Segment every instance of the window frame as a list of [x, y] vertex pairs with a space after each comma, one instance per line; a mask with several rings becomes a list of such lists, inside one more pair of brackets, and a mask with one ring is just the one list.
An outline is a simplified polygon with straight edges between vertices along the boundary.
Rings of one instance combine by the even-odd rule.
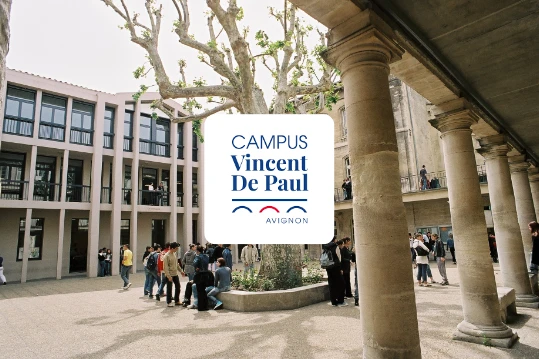
[[[57, 139], [53, 138], [51, 130], [51, 137], [47, 137], [41, 136], [41, 131], [38, 131], [38, 138], [60, 142], [65, 142], [65, 133], [67, 117], [67, 109], [68, 99], [63, 97], [47, 93], [43, 93], [42, 96], [40, 112], [40, 120], [39, 124], [53, 128], [63, 129], [63, 134], [62, 139]], [[45, 97], [49, 97], [54, 98], [65, 101], [65, 107], [60, 106], [43, 102]], [[58, 124], [54, 122], [55, 114], [56, 110], [64, 110], [63, 124]], [[43, 109], [44, 107], [52, 109], [51, 122], [43, 121]]]
[[[133, 152], [133, 133], [134, 115], [134, 111], [126, 109], [124, 113], [124, 139], [123, 151], [126, 152]], [[125, 127], [126, 123], [129, 123], [129, 134], [125, 134]], [[127, 150], [125, 144], [125, 140], [128, 140], [130, 145], [129, 144], [130, 150]], [[129, 115], [129, 121], [126, 121], [126, 117], [125, 115]]]
[[[28, 260], [42, 260], [43, 254], [44, 229], [44, 218], [31, 218], [32, 222], [35, 220], [37, 221], [41, 221], [41, 233], [40, 238], [36, 238], [33, 249], [38, 248], [39, 250], [39, 257], [31, 257], [32, 253], [32, 247], [30, 247], [30, 251], [29, 255]], [[19, 232], [17, 248], [16, 259], [17, 262], [23, 261], [24, 240], [25, 224], [26, 218], [21, 216], [19, 223]], [[31, 224], [30, 229], [30, 235], [32, 235], [32, 228], [33, 222]], [[35, 245], [39, 242], [39, 246]]]
[[[70, 140], [70, 143], [82, 145], [87, 146], [93, 146], [94, 120], [95, 122], [95, 104], [82, 101], [78, 100], [73, 100], [71, 112]], [[91, 107], [91, 123], [90, 129], [84, 128], [84, 116], [88, 114], [88, 112], [81, 110], [75, 109], [75, 104], [79, 104]], [[80, 132], [89, 134], [90, 138], [89, 143], [86, 143], [73, 141], [71, 133], [74, 130]], [[76, 114], [81, 115], [81, 127], [75, 126], [73, 124], [73, 116]]]
[[[103, 147], [109, 149], [113, 149], [114, 145], [114, 133], [115, 117], [116, 109], [112, 107], [105, 107], [104, 118], [104, 123], [106, 120], [110, 120], [111, 125], [110, 126], [110, 130], [113, 132], [107, 132], [104, 128], [103, 132], [104, 138], [109, 137], [110, 137], [110, 143], [111, 143], [110, 147], [105, 145], [105, 141], [103, 141]], [[107, 116], [107, 111], [111, 111], [112, 115], [109, 119]]]
[[[36, 101], [37, 91], [9, 84], [6, 87], [6, 92], [4, 108], [4, 124], [2, 130], [3, 133], [20, 136], [27, 137], [33, 137], [35, 119]], [[12, 96], [10, 99], [9, 90], [11, 89], [21, 91], [33, 94], [33, 101], [26, 99], [18, 98]], [[21, 115], [23, 103], [28, 103], [32, 104], [32, 119], [23, 118]], [[18, 116], [9, 115], [7, 114], [8, 106], [8, 100], [18, 102]], [[6, 118], [9, 120], [16, 121], [16, 132], [6, 132]], [[21, 122], [31, 124], [31, 129], [30, 134], [26, 135], [20, 133]]]
[[[151, 116], [147, 114], [141, 113], [140, 118], [141, 120], [139, 124], [139, 152], [144, 154], [153, 155], [161, 157], [170, 157], [170, 147], [171, 143], [170, 139], [171, 133], [171, 121], [160, 117], [155, 120]], [[165, 142], [157, 141], [157, 127], [158, 123], [165, 125]], [[165, 155], [161, 155], [156, 153], [152, 153], [152, 144], [154, 145], [163, 146], [165, 149]], [[150, 139], [140, 137], [140, 130], [142, 127], [150, 129]], [[144, 143], [149, 144], [149, 152], [144, 152], [140, 151], [140, 143]], [[142, 118], [147, 118], [151, 121], [149, 125], [143, 124]]]

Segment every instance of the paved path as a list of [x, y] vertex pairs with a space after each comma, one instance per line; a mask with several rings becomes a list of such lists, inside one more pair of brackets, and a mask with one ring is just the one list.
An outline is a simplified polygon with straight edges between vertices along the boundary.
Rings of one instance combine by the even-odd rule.
[[[0, 286], [0, 350], [2, 358], [117, 358], [121, 357], [146, 358], [288, 358], [360, 358], [362, 350], [359, 308], [352, 306], [335, 308], [323, 303], [291, 311], [256, 313], [238, 313], [225, 310], [200, 313], [180, 307], [167, 308], [164, 299], [160, 302], [143, 297], [143, 274], [132, 275], [133, 286], [128, 292], [120, 289], [122, 283], [119, 277], [95, 278], [70, 278], [59, 281], [50, 280]], [[520, 341], [511, 349], [502, 349], [467, 343], [452, 341], [451, 335], [462, 318], [456, 267], [451, 264], [448, 270], [451, 287], [416, 288], [419, 323], [423, 358], [539, 358], [539, 310], [519, 308], [519, 318], [509, 324], [520, 334]], [[439, 277], [436, 266], [431, 263], [435, 279]], [[389, 268], [386, 280], [392, 280]], [[182, 279], [182, 290], [186, 280]]]

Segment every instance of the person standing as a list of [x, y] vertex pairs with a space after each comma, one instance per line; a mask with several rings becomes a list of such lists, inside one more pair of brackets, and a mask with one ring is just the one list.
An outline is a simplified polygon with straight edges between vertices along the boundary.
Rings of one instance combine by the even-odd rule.
[[230, 248], [230, 244], [225, 244], [224, 246], [225, 248], [222, 253], [226, 263], [226, 266], [230, 268], [231, 272], [232, 270], [232, 264], [233, 266], [232, 259], [232, 254]]
[[105, 265], [106, 271], [105, 275], [111, 276], [112, 275], [111, 270], [112, 258], [112, 254], [110, 249], [107, 249], [106, 252], [105, 261]]
[[129, 273], [132, 267], [132, 263], [133, 255], [132, 251], [130, 251], [129, 246], [128, 244], [124, 244], [123, 247], [123, 257], [121, 271], [121, 277], [124, 283], [123, 289], [126, 290], [130, 288], [132, 284], [129, 281]]
[[433, 246], [426, 235], [422, 235], [423, 244], [428, 248], [429, 252], [428, 254], [427, 252], [427, 263], [426, 272], [428, 277], [431, 281], [431, 285], [432, 284], [436, 283], [433, 278], [429, 262], [430, 261], [429, 256], [430, 252], [433, 252]]
[[416, 258], [416, 254], [414, 249], [413, 246], [414, 238], [413, 238], [411, 233], [409, 233], [409, 241], [411, 256], [412, 262], [414, 269], [417, 267], [415, 262]]
[[[160, 252], [161, 252], [161, 248], [159, 244], [156, 244], [153, 252], [149, 254], [146, 265], [150, 278], [150, 282], [148, 288], [147, 287], [148, 293], [148, 298], [153, 299], [153, 288], [156, 281], [157, 283], [158, 290], [161, 284], [161, 276], [158, 272]], [[159, 294], [159, 292], [156, 293]]]
[[144, 292], [144, 296], [148, 295], [149, 291], [149, 287], [151, 279], [151, 278], [147, 269], [147, 261], [149, 254], [153, 251], [153, 247], [147, 246], [144, 253], [143, 254], [142, 258], [145, 275]]
[[182, 262], [183, 262], [184, 266], [184, 271], [187, 275], [189, 279], [189, 281], [193, 280], [193, 279], [195, 272], [194, 265], [193, 267], [194, 260], [196, 256], [195, 246], [194, 244], [190, 244], [189, 246], [189, 250], [184, 254]]
[[539, 224], [535, 221], [529, 223], [528, 227], [529, 227], [532, 237], [532, 250], [530, 264], [530, 272], [536, 275], [539, 271]]
[[425, 167], [425, 165], [423, 165], [421, 170], [420, 171], [420, 176], [421, 190], [426, 190], [427, 188], [428, 179], [427, 178], [427, 171]]
[[359, 306], [359, 298], [358, 283], [357, 268], [356, 251], [355, 253], [356, 248], [355, 246], [352, 250], [352, 253], [351, 262], [354, 263], [355, 283], [354, 290], [355, 306]]
[[334, 306], [343, 306], [347, 305], [344, 301], [344, 281], [341, 268], [340, 256], [340, 252], [338, 246], [338, 242], [336, 242], [336, 237], [333, 237], [332, 241], [324, 245], [322, 245], [322, 249], [330, 252], [332, 256], [334, 264], [331, 268], [326, 269], [328, 277], [328, 285], [329, 287], [331, 304]]
[[214, 252], [213, 254], [215, 261], [219, 260], [217, 259], [223, 257], [223, 253], [224, 247], [223, 249], [223, 244], [219, 244], [214, 248]]
[[4, 271], [3, 264], [3, 257], [0, 256], [0, 280], [3, 285], [6, 285], [7, 283], [6, 277], [4, 276], [3, 271]]
[[[180, 305], [179, 299], [181, 290], [178, 273], [181, 269], [178, 263], [176, 253], [180, 245], [176, 242], [172, 242], [170, 245], [170, 249], [167, 253], [164, 258], [164, 269], [165, 275], [167, 279], [167, 294], [166, 298], [168, 307], [173, 307], [176, 305]], [[174, 297], [172, 297], [172, 285], [174, 282], [174, 288], [175, 290]], [[174, 303], [171, 301], [174, 300]]]
[[457, 264], [456, 262], [455, 251], [453, 235], [452, 233], [449, 233], [449, 238], [447, 242], [447, 247], [451, 254], [453, 262], [453, 264]]
[[164, 296], [164, 289], [166, 285], [168, 280], [164, 273], [164, 258], [170, 249], [170, 243], [166, 241], [164, 250], [161, 251], [159, 256], [158, 267], [158, 275], [161, 276], [161, 283], [158, 288], [156, 295], [156, 301], [160, 301], [161, 296]]
[[98, 277], [104, 277], [105, 275], [105, 261], [106, 255], [104, 247], [103, 249], [100, 249], [98, 253]]
[[348, 195], [346, 187], [347, 187], [346, 180], [347, 179], [344, 179], [342, 185], [343, 194], [344, 200], [348, 200]]
[[497, 246], [495, 236], [494, 234], [489, 234], [488, 239], [490, 251], [490, 255], [494, 263], [498, 263], [498, 257]]
[[413, 247], [416, 252], [417, 274], [416, 278], [419, 286], [423, 286], [427, 287], [431, 286], [427, 281], [427, 272], [428, 258], [427, 256], [429, 252], [429, 248], [424, 244], [423, 239], [423, 235], [419, 233], [415, 236], [414, 244], [413, 242]]
[[352, 191], [352, 182], [350, 177], [348, 177], [346, 181], [346, 185], [347, 199], [351, 200], [353, 198]]
[[209, 270], [214, 271], [215, 271], [215, 263], [216, 259], [214, 256], [214, 250], [215, 250], [214, 246], [209, 243], [207, 243], [206, 246], [206, 254], [208, 255], [209, 259]]
[[190, 309], [196, 308], [200, 311], [204, 311], [208, 310], [208, 299], [206, 291], [206, 286], [212, 285], [213, 281], [213, 273], [208, 270], [209, 259], [207, 255], [203, 253], [204, 248], [200, 245], [196, 247], [197, 255], [194, 260], [195, 276], [194, 276], [192, 289], [196, 294], [194, 299], [195, 303], [187, 307]]
[[343, 272], [344, 288], [344, 296], [347, 298], [352, 298], [351, 283], [350, 277], [351, 267], [351, 263], [352, 255], [349, 249], [351, 241], [349, 237], [342, 238], [343, 245], [339, 247], [341, 251], [341, 267]]
[[445, 261], [445, 256], [446, 254], [443, 242], [441, 240], [437, 234], [431, 234], [434, 241], [434, 248], [433, 248], [435, 255], [436, 260], [440, 275], [441, 275], [442, 279], [441, 286], [449, 285], [446, 272]]
[[241, 259], [243, 263], [244, 267], [243, 277], [246, 278], [248, 271], [251, 278], [254, 276], [254, 267], [257, 257], [257, 250], [252, 244], [248, 244], [248, 245], [242, 248], [241, 255]]

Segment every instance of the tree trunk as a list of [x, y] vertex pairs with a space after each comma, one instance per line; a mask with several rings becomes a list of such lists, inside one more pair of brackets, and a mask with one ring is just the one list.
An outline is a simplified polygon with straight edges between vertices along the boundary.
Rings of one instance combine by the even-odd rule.
[[272, 280], [274, 284], [274, 289], [288, 289], [298, 287], [302, 285], [302, 268], [301, 245], [274, 244], [276, 245], [263, 245], [261, 252], [261, 260], [260, 275]]
[[[4, 95], [6, 92], [6, 78], [5, 74], [6, 66], [6, 57], [9, 50], [9, 40], [10, 34], [9, 23], [11, 4], [11, 0], [0, 0], [0, 113], [3, 114], [4, 112]], [[0, 121], [1, 126], [3, 121]], [[0, 131], [1, 134], [1, 128]], [[1, 141], [0, 144], [1, 147]]]

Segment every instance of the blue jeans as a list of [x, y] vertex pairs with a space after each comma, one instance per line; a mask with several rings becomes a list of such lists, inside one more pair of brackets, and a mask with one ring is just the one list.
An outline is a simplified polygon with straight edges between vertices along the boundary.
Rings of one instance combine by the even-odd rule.
[[104, 277], [105, 273], [105, 262], [103, 261], [99, 261], [98, 274], [99, 277]]
[[192, 287], [192, 293], [194, 298], [193, 305], [196, 307], [198, 307], [198, 295], [196, 287], [196, 284], [193, 284]]
[[417, 264], [417, 278], [416, 276], [417, 281], [420, 281], [427, 282], [427, 264]]
[[159, 288], [161, 284], [161, 277], [158, 275], [156, 270], [151, 271], [150, 269], [148, 276], [150, 277], [150, 283], [148, 287], [148, 291], [150, 296], [153, 295], [153, 288], [155, 284], [156, 282]]
[[254, 275], [254, 263], [252, 263], [248, 265], [244, 265], [244, 269], [243, 276], [245, 278], [249, 272], [249, 274], [252, 278]]
[[432, 278], [433, 277], [432, 274], [430, 267], [430, 265], [428, 264], [424, 265], [426, 266], [426, 274], [428, 278]]
[[355, 287], [354, 285], [355, 294], [354, 298], [357, 300], [359, 299], [358, 288], [358, 284], [357, 267], [357, 262], [355, 266], [354, 265], [355, 281]]
[[217, 299], [216, 296], [218, 293], [223, 292], [230, 291], [230, 286], [220, 289], [218, 287], [211, 286], [207, 287], [206, 286], [206, 291], [210, 305], [214, 306], [222, 304], [222, 302]]
[[168, 279], [163, 272], [162, 274], [161, 272], [161, 283], [159, 285], [158, 289], [157, 294], [161, 295], [163, 292], [166, 285], [168, 281]]
[[111, 262], [105, 262], [105, 275], [111, 276]]
[[191, 281], [193, 280], [195, 273], [190, 273], [192, 274], [187, 274], [188, 276], [188, 280]]
[[124, 282], [124, 287], [128, 285], [129, 283], [129, 272], [132, 266], [128, 266], [122, 265], [121, 268], [121, 277]]
[[149, 291], [150, 284], [151, 282], [151, 278], [149, 274], [149, 270], [145, 267], [144, 269], [145, 275], [144, 294], [147, 294]]

